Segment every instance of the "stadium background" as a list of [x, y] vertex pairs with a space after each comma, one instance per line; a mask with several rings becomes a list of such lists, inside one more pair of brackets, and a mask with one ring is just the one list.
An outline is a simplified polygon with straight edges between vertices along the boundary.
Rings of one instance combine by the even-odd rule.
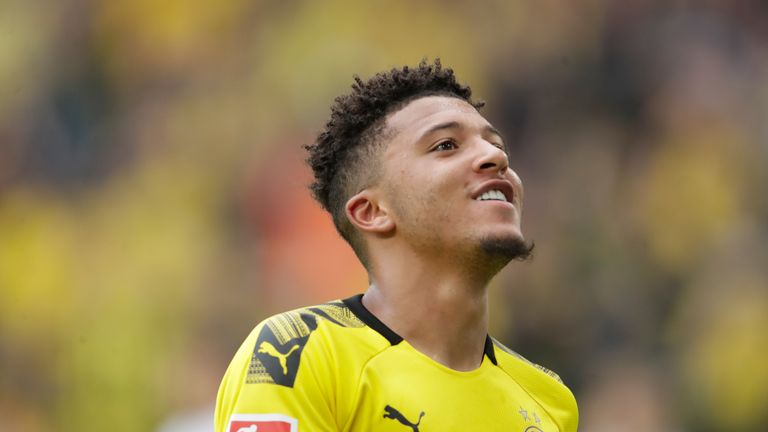
[[525, 232], [538, 244], [533, 262], [509, 266], [492, 284], [492, 332], [529, 359], [558, 371], [578, 397], [583, 431], [759, 431], [768, 423], [768, 182], [768, 6], [762, 1], [466, 1], [424, 2], [104, 0], [0, 1], [0, 431], [188, 431], [209, 429], [216, 386], [234, 350], [256, 321], [274, 312], [361, 292], [366, 282], [363, 272], [304, 188], [309, 179], [300, 149], [323, 126], [333, 96], [347, 90], [354, 72], [366, 77], [376, 71], [439, 56], [489, 104], [484, 113], [505, 133], [512, 148], [512, 165], [526, 183]]

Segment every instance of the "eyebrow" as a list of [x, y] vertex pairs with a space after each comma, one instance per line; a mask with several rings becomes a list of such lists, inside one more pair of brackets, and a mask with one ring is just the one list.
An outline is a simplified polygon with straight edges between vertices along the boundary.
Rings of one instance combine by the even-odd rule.
[[[455, 121], [449, 121], [447, 122], [441, 123], [434, 126], [429, 129], [421, 136], [419, 140], [433, 133], [441, 130], [452, 129], [461, 129], [463, 126], [459, 122]], [[504, 138], [500, 131], [493, 126], [489, 124], [484, 129], [485, 132], [491, 133], [501, 138], [503, 142], [505, 142]]]

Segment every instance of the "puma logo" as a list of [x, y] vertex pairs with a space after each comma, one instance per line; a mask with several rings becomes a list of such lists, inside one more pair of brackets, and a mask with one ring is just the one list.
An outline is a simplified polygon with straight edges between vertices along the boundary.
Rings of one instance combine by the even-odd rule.
[[282, 368], [284, 376], [288, 374], [287, 366], [287, 357], [291, 355], [295, 350], [299, 349], [299, 345], [293, 345], [287, 353], [283, 354], [278, 351], [270, 342], [264, 341], [259, 345], [258, 353], [264, 353], [272, 357], [277, 358]]
[[385, 409], [385, 413], [382, 418], [387, 418], [396, 420], [402, 424], [411, 428], [413, 432], [419, 432], [418, 428], [423, 416], [426, 414], [422, 411], [417, 422], [413, 423], [406, 419], [398, 410], [388, 404]]
[[239, 428], [237, 432], [257, 432], [258, 428], [259, 427], [255, 425], [251, 425], [248, 427], [243, 427]]

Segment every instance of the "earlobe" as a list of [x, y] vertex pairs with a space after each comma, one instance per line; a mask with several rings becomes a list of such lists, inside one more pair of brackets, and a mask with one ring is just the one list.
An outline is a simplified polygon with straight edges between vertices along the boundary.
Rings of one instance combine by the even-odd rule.
[[372, 233], [385, 234], [391, 232], [394, 228], [394, 223], [390, 217], [386, 209], [380, 206], [373, 193], [367, 189], [350, 198], [347, 202], [345, 208], [346, 214], [350, 222], [358, 229], [364, 232]]

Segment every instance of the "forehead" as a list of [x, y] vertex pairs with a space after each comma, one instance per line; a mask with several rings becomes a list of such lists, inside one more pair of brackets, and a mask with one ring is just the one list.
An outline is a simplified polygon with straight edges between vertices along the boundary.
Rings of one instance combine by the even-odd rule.
[[396, 141], [398, 137], [415, 135], [419, 136], [421, 132], [427, 130], [432, 126], [449, 121], [454, 121], [469, 126], [486, 127], [489, 123], [479, 113], [477, 109], [464, 100], [453, 97], [443, 96], [428, 96], [414, 100], [401, 109], [389, 115], [386, 122], [387, 129], [394, 134]]

